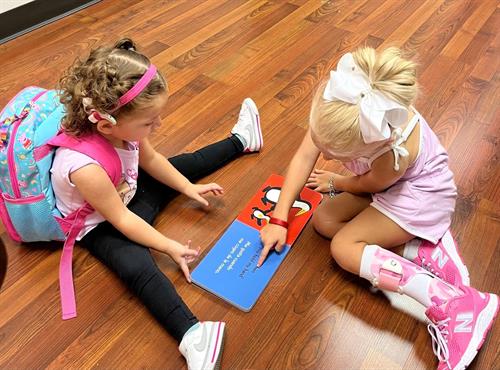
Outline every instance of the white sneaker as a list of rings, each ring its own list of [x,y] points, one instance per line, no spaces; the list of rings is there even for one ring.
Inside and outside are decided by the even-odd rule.
[[[225,322],[200,322],[197,328],[190,331],[185,334],[179,346],[179,350],[186,359],[188,370],[219,370],[222,356],[223,341],[225,332]]]
[[[259,112],[255,103],[252,99],[247,98],[243,101],[237,122],[231,131],[232,134],[236,134],[245,140],[246,144],[243,152],[256,152],[261,150],[263,146],[263,142],[261,129]]]

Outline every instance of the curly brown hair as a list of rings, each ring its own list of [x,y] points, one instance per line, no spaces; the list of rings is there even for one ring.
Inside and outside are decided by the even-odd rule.
[[[82,102],[84,98],[89,98],[93,101],[91,108],[104,113],[112,113],[115,118],[128,113],[136,109],[143,109],[149,106],[154,98],[168,90],[166,80],[159,71],[143,91],[136,98],[116,110],[118,99],[137,83],[151,63],[147,57],[137,51],[136,44],[129,38],[120,39],[113,47],[102,46],[92,50],[86,60],[77,59],[64,74],[59,81],[58,88],[61,102],[65,107],[65,115],[62,122],[62,126],[65,132],[78,137],[95,131],[95,125],[88,120],[88,114],[85,110]]]

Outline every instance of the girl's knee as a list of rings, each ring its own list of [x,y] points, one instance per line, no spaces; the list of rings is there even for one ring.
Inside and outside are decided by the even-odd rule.
[[[126,264],[124,264],[119,268],[118,273],[121,279],[126,282],[129,286],[134,283],[141,280],[147,279],[150,273],[150,269],[145,266],[139,261],[130,261]]]
[[[340,234],[336,234],[332,239],[330,246],[330,251],[333,258],[339,266],[348,271],[348,266],[350,265],[348,249],[351,243],[347,240]]]
[[[335,221],[331,219],[327,219],[325,216],[320,213],[314,213],[312,217],[312,225],[315,231],[322,236],[331,239],[336,233],[339,229],[341,225]]]
[[[113,261],[113,268],[121,279],[128,286],[135,290],[136,286],[142,286],[153,279],[153,277],[160,272],[151,256],[146,253],[131,253],[130,255],[124,256],[123,255]]]

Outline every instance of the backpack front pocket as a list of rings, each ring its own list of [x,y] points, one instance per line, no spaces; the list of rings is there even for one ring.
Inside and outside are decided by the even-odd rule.
[[[3,204],[2,208],[10,220],[11,225],[17,233],[21,241],[27,242],[57,240],[64,240],[65,236],[59,224],[56,220],[52,212],[53,207],[49,203],[43,194],[21,198],[13,198],[9,195],[3,192],[1,201]],[[5,218],[4,214],[1,218]]]

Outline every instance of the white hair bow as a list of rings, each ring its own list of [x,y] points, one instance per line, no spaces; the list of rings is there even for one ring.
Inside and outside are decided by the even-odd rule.
[[[351,53],[347,53],[341,57],[337,65],[337,70],[331,71],[329,80],[324,91],[323,98],[329,101],[334,101],[338,100],[352,104],[359,104],[360,110],[360,127],[364,142],[369,143],[389,139],[391,136],[391,126],[395,128],[403,126],[407,122],[408,112],[406,108],[378,91],[372,88],[369,80],[365,73],[357,66]]]

